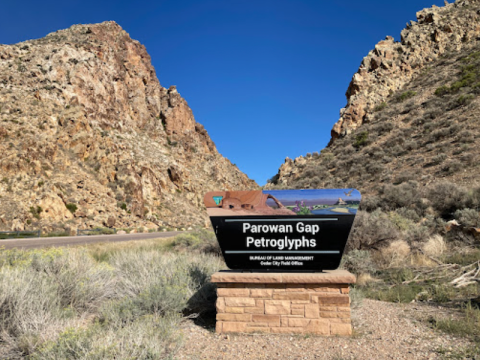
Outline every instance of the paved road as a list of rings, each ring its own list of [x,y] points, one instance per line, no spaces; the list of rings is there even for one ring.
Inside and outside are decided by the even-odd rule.
[[[48,237],[36,238],[20,239],[0,240],[0,246],[6,249],[15,248],[22,248],[26,249],[31,248],[37,248],[51,246],[59,246],[80,245],[103,242],[122,242],[134,240],[140,240],[158,238],[165,238],[172,237],[180,233],[178,232],[172,231],[170,232],[157,232],[147,233],[103,235],[79,236],[57,237]]]

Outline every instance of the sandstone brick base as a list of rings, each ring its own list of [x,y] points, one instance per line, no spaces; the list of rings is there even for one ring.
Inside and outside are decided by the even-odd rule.
[[[218,272],[212,276],[212,282],[217,283],[217,314],[216,333],[242,332],[247,333],[286,333],[290,334],[307,333],[322,335],[352,335],[350,312],[349,283],[355,283],[355,275],[343,270],[336,270],[320,273],[246,273],[231,271]]]

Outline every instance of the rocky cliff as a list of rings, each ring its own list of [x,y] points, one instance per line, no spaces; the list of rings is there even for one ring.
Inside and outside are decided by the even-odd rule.
[[[423,187],[446,181],[471,188],[479,184],[480,124],[478,114],[480,107],[480,1],[459,0],[452,4],[423,10],[417,13],[418,22],[411,22],[402,33],[402,41],[396,44],[390,36],[380,43],[364,58],[347,91],[348,103],[346,108],[341,111],[342,117],[333,127],[331,144],[320,152],[292,159],[287,158],[266,188],[299,188],[344,187],[357,188],[365,194],[377,194],[383,191],[384,186],[408,184],[413,187]]]
[[[364,123],[370,121],[375,108],[385,102],[388,97],[402,88],[420,74],[423,69],[447,52],[459,51],[477,41],[480,34],[479,0],[458,0],[450,5],[446,0],[444,7],[433,7],[419,11],[416,15],[417,21],[411,21],[401,33],[400,42],[394,41],[393,37],[387,36],[385,40],[379,42],[362,61],[346,92],[347,104],[340,112],[340,118],[332,128],[330,145],[339,137],[347,135]]]
[[[42,229],[46,231],[96,227],[139,228],[178,227],[205,224],[206,213],[203,207],[203,193],[213,190],[235,190],[256,188],[256,184],[227,159],[221,156],[203,126],[196,122],[190,108],[174,86],[167,89],[160,85],[145,47],[133,39],[114,21],[91,25],[78,25],[52,33],[41,39],[28,41],[13,45],[0,45],[0,230]]]

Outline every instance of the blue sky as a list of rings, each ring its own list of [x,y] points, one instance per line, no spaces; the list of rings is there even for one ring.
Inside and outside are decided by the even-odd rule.
[[[220,152],[261,185],[274,175],[287,156],[292,158],[323,149],[330,139],[330,130],[338,118],[339,109],[346,104],[345,92],[362,59],[375,44],[389,34],[398,40],[407,21],[415,19],[415,12],[432,5],[443,6],[443,0],[361,1],[266,0],[126,1],[47,1],[1,1],[2,19],[0,23],[0,43],[9,44],[44,36],[48,33],[80,23],[92,23],[113,20],[120,24],[131,36],[146,45],[161,84],[166,87],[174,84],[190,105],[197,121],[205,126]]]

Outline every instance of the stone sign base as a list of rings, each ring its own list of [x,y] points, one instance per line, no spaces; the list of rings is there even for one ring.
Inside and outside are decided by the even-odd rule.
[[[221,271],[212,275],[212,282],[217,284],[217,302],[216,333],[272,333],[334,335],[352,335],[350,312],[349,284],[355,283],[356,277],[344,269],[319,273],[247,273],[235,271]]]

